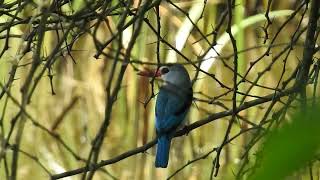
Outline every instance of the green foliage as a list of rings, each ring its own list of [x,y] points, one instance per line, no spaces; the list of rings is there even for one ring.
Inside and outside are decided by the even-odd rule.
[[[313,107],[309,107],[305,112],[301,112],[297,113],[292,117],[292,121],[273,131],[268,135],[262,151],[260,155],[262,156],[258,163],[257,167],[251,175],[249,179],[252,180],[258,180],[283,179],[288,176],[293,174],[297,170],[306,166],[310,162],[314,159],[316,153],[319,148],[320,143],[319,142],[320,138],[319,134],[320,130],[320,122],[318,117],[320,117],[319,105]]]

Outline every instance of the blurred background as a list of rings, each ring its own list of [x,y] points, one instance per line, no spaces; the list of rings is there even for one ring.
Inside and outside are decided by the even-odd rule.
[[[138,76],[137,71],[145,67],[156,68],[159,63],[175,62],[184,64],[193,80],[194,100],[187,118],[187,125],[206,118],[213,114],[232,109],[233,66],[234,50],[225,29],[228,27],[227,2],[218,0],[196,1],[161,1],[158,12],[160,17],[161,31],[156,34],[144,20],[141,26],[136,22],[129,24],[138,15],[145,1],[119,1],[109,2],[77,0],[57,2],[53,0],[18,1],[12,0],[4,0],[0,10],[0,48],[1,53],[0,66],[0,80],[1,84],[0,109],[1,130],[0,179],[5,179],[10,176],[15,150],[19,155],[17,167],[17,179],[49,179],[51,174],[55,174],[85,166],[95,137],[105,122],[107,103],[111,106],[109,114],[108,126],[102,142],[97,162],[115,157],[123,153],[144,145],[156,137],[154,126],[154,107],[155,97],[151,98],[152,92],[158,93],[158,79],[151,83],[151,79]],[[306,2],[297,0],[281,1],[235,0],[231,25],[237,28],[234,33],[237,44],[239,82],[244,75],[245,79],[238,87],[237,105],[239,106],[273,93],[283,91],[293,85],[296,69],[302,58],[309,12],[306,8]],[[165,179],[192,160],[208,155],[192,163],[177,173],[172,179],[209,179],[212,175],[213,164],[217,153],[211,150],[220,146],[223,141],[231,116],[225,116],[200,127],[183,136],[175,138],[172,142],[168,169],[158,169],[154,168],[155,146],[142,153],[134,155],[96,171],[93,179]],[[251,148],[256,130],[240,134],[223,148],[220,155],[220,170],[216,179],[235,179],[240,169],[253,164],[260,142],[256,141]],[[273,102],[261,103],[240,112],[232,126],[229,138],[233,137],[243,130],[253,127],[263,121],[272,121],[279,114],[281,121],[287,121],[295,107],[295,103],[290,104],[290,108],[282,108],[290,101],[290,97],[285,97],[270,107]],[[143,13],[146,20],[158,31],[157,10],[154,6]],[[293,175],[291,179],[305,179],[309,173],[307,169]],[[107,92],[117,92],[112,105]],[[157,50],[158,34],[169,44],[161,41]],[[195,66],[207,71],[211,75],[200,73]],[[126,66],[122,79],[118,79],[122,73],[123,62]],[[64,179],[81,179],[81,174]],[[265,12],[270,12],[270,23],[266,19]],[[124,14],[128,6],[132,13]],[[29,83],[25,97],[23,89]],[[134,45],[130,53],[126,50],[130,48],[132,42]],[[129,23],[123,30],[123,23]],[[179,55],[177,51],[183,54],[186,58]],[[117,82],[121,85],[117,91]],[[310,92],[316,85],[309,88]]]

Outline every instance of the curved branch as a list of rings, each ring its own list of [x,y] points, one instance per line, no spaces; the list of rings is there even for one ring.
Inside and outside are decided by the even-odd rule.
[[[142,153],[149,149],[157,143],[155,138],[153,140],[144,145],[129,151],[123,153],[113,158],[107,160],[103,160],[98,163],[68,171],[58,174],[52,175],[50,179],[58,179],[67,177],[90,171],[96,170],[104,166],[110,165],[137,154]],[[229,110],[210,115],[208,117],[193,123],[176,132],[175,137],[186,135],[190,132],[202,126],[218,119],[232,115],[233,109]],[[278,100],[282,97],[287,96],[291,94],[296,92],[296,88],[290,88],[282,92],[278,92],[267,95],[260,99],[253,100],[245,103],[236,109],[237,114],[239,112],[255,106],[261,104],[268,102],[272,100],[274,101]]]

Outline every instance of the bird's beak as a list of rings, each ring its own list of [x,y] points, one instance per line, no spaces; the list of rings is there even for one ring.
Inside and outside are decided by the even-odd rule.
[[[155,69],[157,70],[146,68],[144,68],[144,70],[138,72],[137,74],[141,76],[152,77],[157,77],[161,76],[161,72],[160,69]]]

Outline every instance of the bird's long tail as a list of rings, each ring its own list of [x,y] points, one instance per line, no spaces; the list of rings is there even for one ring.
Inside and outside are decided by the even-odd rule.
[[[156,154],[155,167],[166,168],[168,164],[169,156],[169,152],[171,140],[171,138],[166,135],[160,135],[162,136],[158,137],[157,150]]]

